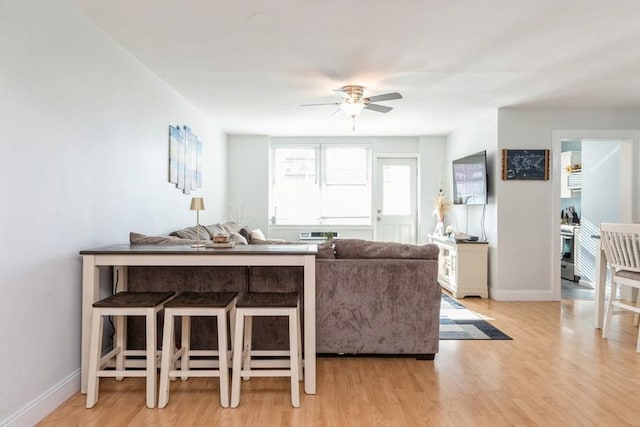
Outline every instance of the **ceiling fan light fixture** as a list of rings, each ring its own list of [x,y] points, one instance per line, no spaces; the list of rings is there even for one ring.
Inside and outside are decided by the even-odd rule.
[[[345,101],[340,104],[340,109],[347,115],[351,117],[358,116],[362,111],[365,106],[365,104],[361,102],[351,102]]]

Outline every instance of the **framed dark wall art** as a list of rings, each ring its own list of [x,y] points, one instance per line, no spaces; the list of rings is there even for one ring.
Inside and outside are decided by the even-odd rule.
[[[529,150],[517,149],[513,150],[509,149],[502,149],[502,180],[549,180],[549,162],[550,150],[545,149]]]

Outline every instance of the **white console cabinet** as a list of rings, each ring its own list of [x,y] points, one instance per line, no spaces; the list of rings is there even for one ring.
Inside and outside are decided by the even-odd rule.
[[[487,262],[488,248],[487,242],[456,242],[446,237],[429,235],[430,241],[439,247],[438,271],[438,281],[441,286],[451,292],[454,298],[463,298],[467,296],[479,296],[483,298],[488,298],[488,286],[487,282],[488,270]]]

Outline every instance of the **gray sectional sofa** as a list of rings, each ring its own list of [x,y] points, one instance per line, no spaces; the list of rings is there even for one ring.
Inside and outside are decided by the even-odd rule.
[[[433,355],[438,352],[441,289],[437,281],[437,264],[438,248],[432,245],[417,246],[404,244],[375,242],[353,239],[335,240],[335,258],[318,258],[316,262],[316,296],[317,352],[322,353],[408,354]]]
[[[431,360],[438,351],[441,290],[437,280],[437,246],[378,242],[355,239],[338,239],[319,246],[316,261],[316,345],[318,353],[343,354],[374,354],[411,355]],[[129,290],[182,290],[281,291],[302,290],[303,272],[300,267],[128,267]],[[254,348],[278,349],[287,347],[286,318],[257,318],[254,323]],[[215,323],[210,319],[193,319],[192,338],[194,348],[215,348]],[[131,322],[129,336],[134,346],[143,346],[142,325]],[[156,244],[176,244],[175,239],[168,239],[172,241]],[[152,243],[148,238],[143,244]]]

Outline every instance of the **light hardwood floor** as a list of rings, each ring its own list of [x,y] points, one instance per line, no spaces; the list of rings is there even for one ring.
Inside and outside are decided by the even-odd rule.
[[[144,405],[144,379],[129,378],[119,383],[112,379],[101,379],[99,402],[94,409],[85,409],[85,396],[78,393],[42,421],[41,426],[404,426],[640,426],[640,355],[635,351],[638,329],[634,327],[630,316],[615,316],[610,340],[602,340],[600,331],[593,328],[593,301],[533,302],[500,302],[467,298],[460,301],[469,308],[486,316],[491,323],[513,338],[513,341],[441,341],[436,361],[419,361],[408,358],[318,358],[318,395],[308,396],[301,392],[301,409],[290,407],[289,382],[287,378],[255,378],[243,383],[240,408],[224,409],[219,406],[217,379],[194,379],[173,382],[169,404],[166,409],[147,409]]]

